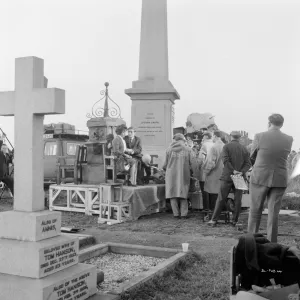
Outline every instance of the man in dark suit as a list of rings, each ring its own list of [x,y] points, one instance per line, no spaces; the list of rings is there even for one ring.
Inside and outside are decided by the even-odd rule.
[[[209,225],[215,226],[217,222],[220,215],[225,205],[228,196],[231,190],[234,186],[231,176],[234,175],[240,175],[245,177],[246,172],[250,169],[251,165],[249,153],[245,146],[241,145],[240,142],[241,135],[239,131],[234,131],[230,133],[231,138],[231,142],[223,146],[222,157],[224,166],[222,174],[220,179],[221,181],[221,185],[217,201],[212,218],[212,220],[208,222],[208,226]],[[241,208],[241,203],[243,192],[244,191],[235,189],[234,193],[234,197],[235,207],[232,219],[232,224],[234,227],[238,220]]]
[[[142,157],[142,145],[141,140],[139,137],[135,136],[135,131],[133,127],[129,127],[128,130],[128,134],[124,139],[126,143],[126,147],[128,152],[137,162],[137,183],[138,185],[142,185],[144,184],[143,180],[144,176],[144,169],[146,172],[147,176],[151,176],[151,169],[143,163],[141,159]]]
[[[133,127],[129,127],[128,130],[128,134],[124,139],[126,143],[126,146],[129,151],[129,149],[132,150],[127,152],[134,157],[141,157],[142,147],[141,140],[139,137],[135,136],[135,132]]]
[[[265,200],[268,199],[268,211],[267,234],[267,238],[272,242],[277,242],[278,226],[278,217],[281,205],[281,201],[287,186],[288,177],[287,170],[287,158],[291,150],[293,138],[281,132],[280,128],[283,126],[284,118],[278,114],[274,114],[269,117],[269,130],[255,135],[251,151],[251,157],[255,163],[251,174],[250,183],[250,193],[251,197],[250,212],[248,222],[248,232],[253,233],[258,232],[263,208]]]

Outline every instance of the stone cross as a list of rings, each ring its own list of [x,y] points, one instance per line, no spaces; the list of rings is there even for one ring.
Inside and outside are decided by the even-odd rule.
[[[31,212],[44,210],[44,199],[43,182],[44,178],[43,165],[43,153],[44,149],[43,136],[43,125],[44,115],[51,114],[61,114],[65,113],[65,91],[57,88],[45,88],[44,67],[44,60],[36,57],[22,57],[15,60],[15,91],[7,92],[0,92],[0,115],[5,116],[15,116],[15,146],[14,161],[15,165],[14,174],[14,210],[21,211]]]

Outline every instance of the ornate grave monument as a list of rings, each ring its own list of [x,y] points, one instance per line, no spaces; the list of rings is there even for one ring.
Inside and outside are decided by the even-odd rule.
[[[14,174],[15,184],[14,211],[0,212],[0,300],[41,300],[86,299],[96,292],[96,268],[92,266],[78,263],[78,253],[79,243],[77,238],[71,238],[60,235],[61,219],[61,212],[44,211],[43,172],[43,120],[45,114],[63,114],[65,110],[65,91],[54,88],[45,88],[44,64],[42,59],[35,57],[16,58],[15,71],[15,92],[0,92],[0,115],[7,116],[15,115],[15,170]]]
[[[133,82],[132,88],[125,90],[126,94],[131,97],[132,102],[131,119],[131,125],[135,127],[137,134],[142,140],[144,153],[148,153],[153,156],[158,156],[156,163],[160,166],[162,165],[166,149],[172,141],[172,131],[174,119],[174,106],[175,100],[181,98],[169,80],[168,67],[168,50],[167,27],[167,0],[143,0],[142,5],[141,37],[140,44],[139,75],[138,80]]]
[[[121,112],[119,106],[109,97],[108,90],[109,83],[105,82],[105,90],[101,91],[100,94],[105,96],[93,105],[92,113],[86,116],[91,119],[87,121],[87,126],[89,129],[89,140],[86,144],[87,148],[87,164],[83,168],[83,183],[90,184],[97,184],[105,182],[104,159],[103,147],[106,143],[106,138],[108,134],[115,134],[115,129],[118,125],[125,124],[125,121],[121,117]]]

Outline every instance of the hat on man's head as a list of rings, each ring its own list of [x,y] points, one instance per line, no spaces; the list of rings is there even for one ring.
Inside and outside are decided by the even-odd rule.
[[[181,141],[186,141],[186,139],[183,134],[179,133],[176,133],[173,137],[174,140],[176,141],[183,140]]]
[[[234,137],[239,138],[241,137],[241,133],[238,131],[233,131],[229,134]]]

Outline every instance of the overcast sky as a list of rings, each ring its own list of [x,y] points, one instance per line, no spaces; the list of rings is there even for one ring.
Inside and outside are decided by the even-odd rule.
[[[168,0],[169,61],[169,79],[182,97],[176,103],[175,126],[185,126],[187,116],[194,112],[211,112],[220,128],[225,131],[244,130],[252,134],[267,129],[267,118],[272,112],[281,113],[285,118],[284,132],[293,136],[295,149],[300,148],[300,104],[300,1],[274,0],[270,1],[258,0],[219,1],[187,0]],[[130,115],[131,99],[124,93],[124,89],[131,87],[131,82],[138,79],[139,44],[140,36],[141,0],[0,0],[0,91],[14,90],[14,58],[26,56],[36,56],[45,59],[45,75],[48,79],[48,86],[66,89],[66,115],[46,117],[46,122],[64,122],[75,124],[77,129],[86,130],[86,114],[90,112],[93,104],[98,100],[105,81],[110,82],[110,95],[121,107],[123,117],[130,126]],[[13,117],[0,117],[0,125],[7,134],[13,140]]]

